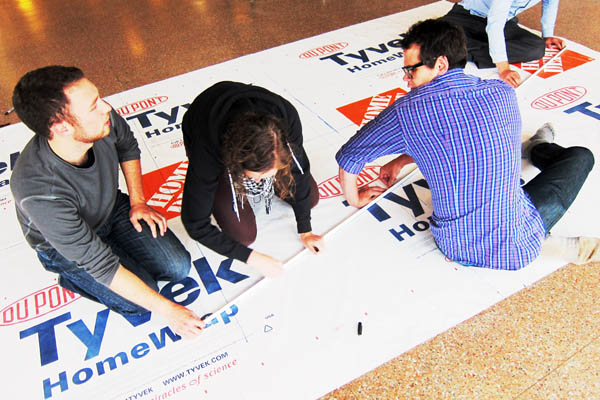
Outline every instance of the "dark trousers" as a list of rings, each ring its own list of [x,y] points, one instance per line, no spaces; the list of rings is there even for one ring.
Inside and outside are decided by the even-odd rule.
[[[573,147],[565,148],[553,143],[545,143],[535,146],[531,151],[531,158],[533,165],[541,170],[537,176],[526,184],[523,188],[529,195],[542,218],[546,232],[549,233],[551,229],[565,213],[578,194],[594,164],[594,157],[591,151],[582,147]]]
[[[118,256],[122,265],[133,273],[154,290],[158,291],[157,280],[174,281],[181,280],[188,275],[191,265],[190,255],[170,229],[162,236],[153,237],[150,229],[144,221],[140,221],[143,228],[142,232],[137,232],[129,219],[130,204],[128,196],[119,192],[110,219],[95,234],[110,247],[114,254]],[[38,257],[45,269],[59,274],[59,284],[63,287],[87,298],[105,305],[112,310],[122,314],[142,314],[148,311],[144,308],[124,298],[97,281],[88,273],[82,269],[74,262],[68,260],[53,248],[45,250],[37,250]]]
[[[473,15],[467,10],[459,4],[455,4],[449,13],[442,18],[447,21],[462,27],[466,35],[467,41],[468,59],[476,64],[480,68],[490,68],[495,66],[489,54],[489,46],[488,37],[486,31],[487,19]],[[510,63],[525,62],[541,59],[545,53],[545,41],[538,36],[518,26],[518,20],[516,17],[506,22],[504,32],[508,62]]]
[[[243,209],[240,200],[236,198],[240,218],[239,222],[232,206],[232,196],[231,187],[227,173],[223,173],[220,177],[218,187],[215,196],[213,214],[221,230],[235,240],[246,246],[250,245],[255,241],[257,234],[256,222],[254,213],[246,198],[243,199]],[[319,202],[319,194],[317,184],[311,175],[310,182],[310,195],[311,209]],[[289,203],[288,198],[283,200]]]

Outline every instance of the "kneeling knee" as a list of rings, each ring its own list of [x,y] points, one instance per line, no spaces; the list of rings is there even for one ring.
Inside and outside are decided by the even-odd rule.
[[[169,273],[171,280],[175,281],[180,280],[188,276],[191,268],[191,258],[189,252],[185,251],[176,258],[170,260],[169,265]]]
[[[587,172],[591,171],[595,163],[594,155],[588,148],[576,146],[577,147],[572,147],[568,149],[571,154],[571,156],[577,158],[581,169]]]

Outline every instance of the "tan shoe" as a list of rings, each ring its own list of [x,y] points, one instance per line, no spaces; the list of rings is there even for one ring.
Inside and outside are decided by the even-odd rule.
[[[577,264],[585,264],[591,262],[596,262],[600,261],[600,238],[590,237],[578,237],[578,244],[579,246]]]

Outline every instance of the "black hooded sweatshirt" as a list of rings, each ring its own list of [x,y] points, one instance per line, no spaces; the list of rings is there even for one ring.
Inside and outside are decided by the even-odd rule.
[[[224,81],[217,83],[198,95],[183,117],[182,126],[184,143],[189,162],[183,194],[181,217],[188,234],[203,245],[222,255],[246,262],[252,250],[233,239],[213,225],[210,218],[212,211],[219,178],[225,169],[221,157],[222,138],[229,123],[238,115],[245,112],[274,115],[280,119],[289,139],[289,143],[295,156],[302,167],[303,174],[293,162],[291,171],[295,181],[295,190],[291,204],[296,218],[298,233],[311,232],[310,213],[310,168],[308,159],[302,145],[302,127],[298,113],[291,103],[280,96],[260,87],[241,83]]]

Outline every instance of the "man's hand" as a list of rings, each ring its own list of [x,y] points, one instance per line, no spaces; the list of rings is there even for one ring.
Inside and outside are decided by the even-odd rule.
[[[362,208],[385,191],[386,189],[379,186],[364,186],[358,189],[358,202],[356,206],[358,208]]]
[[[548,37],[543,39],[545,39],[545,47],[550,48],[554,47],[558,49],[558,50],[562,50],[565,46],[565,44],[563,40],[559,38],[553,37]]]
[[[175,303],[171,302],[167,309],[161,314],[168,322],[169,327],[176,333],[184,338],[189,339],[199,335],[205,326],[205,324],[196,313],[185,307]]]
[[[415,162],[409,155],[403,154],[395,159],[390,161],[380,168],[379,178],[388,188],[392,186],[396,181],[397,176],[405,165]]]
[[[246,263],[256,268],[266,277],[271,278],[275,278],[280,276],[283,272],[283,264],[282,262],[271,257],[253,250],[250,255]]]
[[[160,235],[163,236],[167,228],[167,222],[165,217],[160,213],[144,203],[132,205],[129,214],[130,220],[137,232],[142,232],[142,227],[139,220],[143,220],[147,223],[151,230],[153,238],[157,238],[157,232],[156,227],[158,226]]]
[[[511,70],[508,61],[496,63],[498,70],[501,81],[502,80],[514,87],[519,86],[521,82],[521,78],[518,72]]]
[[[120,265],[117,270],[109,286],[112,291],[152,312],[160,315],[166,320],[173,331],[183,337],[189,338],[197,335],[201,333],[201,329],[205,326],[204,322],[192,311],[168,299],[155,291],[129,270]]]
[[[367,204],[372,200],[385,191],[385,189],[380,187],[366,187],[358,188],[357,179],[357,175],[349,173],[344,170],[340,166],[339,171],[339,176],[342,189],[345,198],[352,207],[360,208]]]
[[[142,183],[140,160],[131,160],[121,163],[121,168],[125,177],[127,184],[131,207],[129,215],[131,223],[138,232],[142,232],[142,227],[138,220],[144,220],[151,229],[153,237],[157,238],[156,226],[158,225],[160,235],[163,236],[167,228],[167,222],[164,216],[147,205],[145,201]]]
[[[312,232],[306,232],[301,234],[300,235],[301,239],[305,247],[310,250],[313,254],[317,254],[323,250],[324,250],[324,240],[322,236],[313,234]]]

